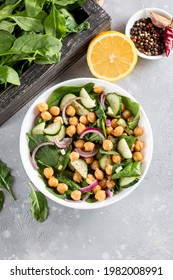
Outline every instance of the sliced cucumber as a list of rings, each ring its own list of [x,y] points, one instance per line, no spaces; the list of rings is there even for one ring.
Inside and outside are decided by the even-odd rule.
[[[42,122],[34,126],[31,132],[32,135],[41,134],[45,133],[44,132],[45,126],[45,122]]]
[[[129,135],[133,135],[133,130],[131,130],[128,126],[125,128],[125,132]]]
[[[119,181],[119,186],[123,188],[127,188],[133,185],[138,182],[139,178],[140,177],[128,177],[124,178],[120,178]]]
[[[116,116],[112,110],[110,106],[108,106],[106,112],[106,114],[110,116],[115,118]]]
[[[121,118],[117,120],[117,124],[125,128],[127,127],[127,124],[125,120]]]
[[[60,130],[58,134],[52,135],[46,135],[46,136],[50,141],[54,142],[55,138],[57,138],[60,142],[65,136],[66,130],[64,125],[62,125]]]
[[[54,135],[59,133],[61,128],[61,124],[58,122],[54,122],[56,123],[49,124],[43,131],[45,134],[50,135]]]
[[[74,94],[68,93],[70,94],[65,95],[62,99],[60,105],[60,110],[62,111],[67,102],[72,99],[76,97]]]
[[[104,155],[100,157],[99,160],[99,164],[101,168],[101,169],[105,171],[107,165],[110,164],[111,166],[112,162],[111,157],[110,155]]]
[[[79,160],[72,161],[70,162],[72,167],[74,167],[76,171],[78,171],[83,178],[86,179],[88,174],[88,167],[87,163],[83,160],[81,159],[77,159]]]
[[[125,139],[123,138],[121,139],[120,139],[117,145],[117,148],[119,152],[125,159],[129,159],[132,158],[132,154],[130,149]]]
[[[75,172],[75,168],[71,165],[71,163],[70,161],[68,165],[71,171]]]
[[[78,102],[77,101],[73,101],[72,104],[73,107],[75,108],[76,112],[79,116],[86,115],[89,113],[89,110],[87,109],[82,105]]]
[[[85,89],[83,87],[80,92],[80,97],[84,98],[82,99],[81,100],[81,104],[82,102],[83,106],[89,109],[96,107],[96,100],[92,99]]]
[[[121,113],[122,103],[121,96],[120,96],[115,93],[110,93],[106,95],[106,99],[108,102],[112,110],[115,115],[116,116],[120,114]]]

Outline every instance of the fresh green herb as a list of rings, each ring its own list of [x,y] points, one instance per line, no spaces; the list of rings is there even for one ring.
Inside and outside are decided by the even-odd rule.
[[[132,136],[124,135],[120,137],[120,139],[123,138],[125,139],[130,149],[131,149],[133,145],[138,138],[139,137]]]
[[[0,160],[0,188],[6,189],[10,196],[13,201],[14,199],[14,197],[10,188],[13,181],[13,178],[11,174],[10,170],[5,163]]]
[[[36,220],[40,222],[44,222],[46,219],[48,215],[48,208],[47,201],[44,195],[40,192],[35,190],[32,184],[30,183],[28,184],[30,185],[32,192],[30,193],[31,209],[32,215]]]
[[[34,62],[38,64],[52,64],[60,62],[62,44],[65,37],[72,33],[79,33],[89,28],[89,23],[85,22],[78,25],[72,14],[73,10],[77,8],[85,2],[85,0],[26,0],[12,1],[14,0],[5,0],[0,7],[0,84],[4,84],[6,88],[7,83],[11,84],[20,85],[19,76],[21,76],[24,70]]]
[[[0,212],[2,210],[4,202],[4,195],[2,191],[0,191]]]

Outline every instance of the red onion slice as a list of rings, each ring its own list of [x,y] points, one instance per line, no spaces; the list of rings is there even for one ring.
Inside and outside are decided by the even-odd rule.
[[[106,110],[105,101],[105,94],[106,93],[102,92],[99,97],[99,100],[102,106],[103,110]]]
[[[84,193],[91,191],[94,187],[98,185],[98,180],[95,180],[92,184],[86,187],[80,189],[81,192]]]
[[[89,133],[95,133],[99,135],[102,139],[103,140],[105,140],[105,137],[103,133],[100,129],[96,128],[86,128],[80,135],[81,140],[84,136],[85,135]]]
[[[73,98],[68,101],[65,105],[62,111],[62,117],[65,124],[68,125],[68,121],[66,117],[66,109],[68,105],[69,105],[74,101],[84,99],[81,97],[75,97],[77,98]]]
[[[93,150],[94,151],[86,152],[83,151],[79,148],[75,148],[75,151],[81,156],[85,158],[88,158],[96,155],[99,149],[98,145],[97,147],[96,145]]]
[[[62,148],[67,148],[72,142],[72,138],[65,138],[61,141],[60,142],[56,136],[54,142],[57,147]]]
[[[106,197],[107,197],[111,198],[113,195],[113,189],[111,192],[111,190],[107,188],[105,191],[106,195]]]
[[[35,157],[38,150],[39,149],[44,146],[50,145],[54,145],[54,143],[52,142],[44,142],[40,144],[36,146],[36,147],[33,151],[31,156],[32,164],[35,169],[39,169],[38,168]]]
[[[106,121],[106,126],[111,126],[111,121],[112,120],[108,119]]]

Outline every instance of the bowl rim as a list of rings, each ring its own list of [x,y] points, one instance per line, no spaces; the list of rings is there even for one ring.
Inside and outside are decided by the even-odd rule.
[[[134,23],[137,19],[138,16],[143,13],[143,14],[148,10],[150,10],[154,12],[158,12],[159,14],[164,16],[168,18],[168,19],[172,19],[172,15],[168,12],[160,8],[150,7],[151,8],[146,8],[139,10],[132,15],[127,22],[125,29],[125,33],[130,39],[130,30],[132,27]],[[154,56],[148,56],[138,51],[137,47],[136,49],[139,57],[150,60],[158,60],[166,57],[166,54],[164,53],[160,55]],[[140,16],[139,19],[141,18]]]
[[[92,82],[96,84],[100,84],[104,87],[112,87],[112,89],[116,91],[121,95],[129,97],[134,101],[139,102],[129,93],[121,87],[115,84],[106,81],[93,78],[76,78],[74,79],[66,80],[55,85],[49,88],[42,92],[32,104],[26,113],[21,126],[19,142],[19,147],[20,155],[24,169],[30,180],[38,190],[42,192],[45,196],[59,204],[72,208],[88,210],[101,208],[110,205],[117,202],[121,200],[127,196],[131,193],[140,185],[144,178],[149,168],[151,162],[153,151],[153,136],[151,126],[148,118],[146,114],[141,105],[140,104],[141,115],[144,118],[148,131],[147,130],[150,145],[149,148],[148,160],[147,160],[145,169],[138,182],[134,185],[129,188],[123,193],[124,190],[111,198],[105,200],[101,202],[90,203],[84,202],[70,202],[59,198],[50,193],[45,187],[45,185],[43,181],[40,177],[37,170],[34,169],[32,165],[28,145],[28,141],[25,133],[29,131],[26,128],[26,124],[30,119],[33,114],[33,118],[30,123],[32,124],[34,117],[35,110],[36,106],[39,102],[45,101],[51,93],[51,92],[57,88],[66,85],[70,85],[72,82],[72,86],[82,84],[89,82]]]

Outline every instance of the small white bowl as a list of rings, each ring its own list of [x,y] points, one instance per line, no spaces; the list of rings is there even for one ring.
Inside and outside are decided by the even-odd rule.
[[[20,134],[20,153],[23,165],[26,172],[28,176],[35,186],[45,195],[52,200],[59,204],[73,208],[80,209],[94,209],[99,208],[110,205],[124,198],[137,188],[141,183],[145,176],[148,170],[151,161],[153,148],[153,141],[152,132],[149,121],[143,109],[141,107],[141,114],[139,124],[144,130],[144,134],[140,139],[145,143],[145,147],[143,151],[144,155],[144,158],[142,166],[142,175],[137,183],[131,187],[124,189],[115,195],[111,198],[108,198],[101,202],[97,202],[91,203],[83,202],[79,203],[75,202],[71,202],[64,200],[58,198],[52,194],[46,189],[43,181],[40,177],[38,173],[33,167],[31,160],[26,133],[31,131],[35,118],[38,113],[37,106],[39,103],[47,101],[48,98],[53,91],[57,88],[63,86],[80,86],[90,82],[92,82],[97,86],[102,86],[106,93],[111,92],[116,92],[121,95],[126,96],[136,101],[129,93],[120,87],[115,84],[110,83],[105,81],[93,78],[79,78],[65,81],[50,88],[44,92],[36,99],[27,112],[23,121]]]
[[[149,13],[146,11],[149,10],[160,15],[165,17],[171,20],[172,18],[171,14],[161,9],[157,8],[146,8],[137,12],[131,16],[126,25],[125,32],[125,33],[129,38],[130,36],[130,31],[133,26],[135,22],[136,21],[142,18],[146,18],[149,17]],[[166,57],[165,53],[161,54],[163,55],[152,56],[148,56],[138,51],[138,49],[137,48],[137,52],[140,57],[150,60],[157,60]]]

